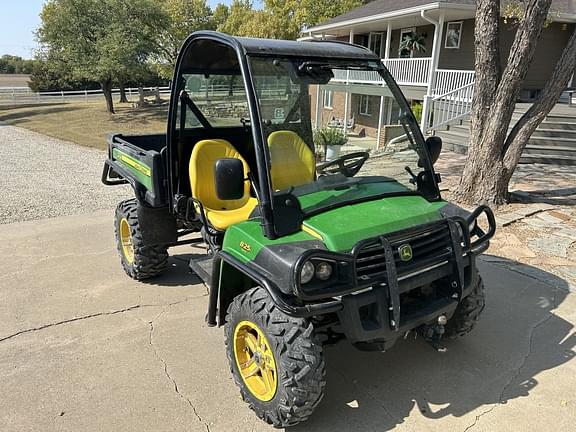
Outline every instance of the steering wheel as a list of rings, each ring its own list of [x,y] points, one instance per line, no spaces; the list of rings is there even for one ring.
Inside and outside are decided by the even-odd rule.
[[[352,177],[358,173],[366,161],[369,157],[369,152],[355,152],[350,154],[342,155],[336,159],[318,164],[316,168],[319,175],[324,175],[340,173],[347,177]]]

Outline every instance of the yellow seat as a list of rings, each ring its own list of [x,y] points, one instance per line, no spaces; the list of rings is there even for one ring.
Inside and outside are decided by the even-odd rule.
[[[277,191],[313,182],[315,177],[315,160],[314,153],[296,133],[291,131],[275,131],[269,135],[268,142],[271,158],[271,176],[273,189]]]
[[[215,165],[217,160],[225,158],[235,158],[242,161],[244,168],[244,174],[246,179],[249,169],[247,162],[228,141],[222,139],[200,140],[193,149],[189,165],[189,173],[192,196],[202,203],[207,219],[216,229],[223,230],[234,224],[247,220],[257,204],[257,199],[250,197],[250,184],[248,180],[245,181],[244,194],[239,200],[222,200],[217,197],[215,185]]]

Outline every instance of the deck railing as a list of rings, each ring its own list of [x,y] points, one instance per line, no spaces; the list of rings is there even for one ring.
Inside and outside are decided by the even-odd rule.
[[[427,131],[434,130],[440,127],[449,125],[469,115],[472,107],[472,101],[474,90],[474,82],[470,83],[445,93],[430,97],[428,101],[429,106],[428,117],[426,120],[424,129]]]
[[[433,94],[438,95],[443,94],[467,85],[473,83],[475,79],[475,72],[472,70],[461,70],[441,69],[437,70],[435,85],[433,90]]]
[[[393,59],[386,59],[382,60],[384,64],[391,74],[400,85],[427,86],[429,81],[432,62],[431,58],[397,58]]]

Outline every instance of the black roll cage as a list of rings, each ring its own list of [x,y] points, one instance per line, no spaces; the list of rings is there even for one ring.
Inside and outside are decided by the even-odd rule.
[[[377,61],[379,66],[375,70],[382,76],[399,105],[407,115],[406,120],[409,124],[414,139],[418,141],[418,148],[424,152],[424,169],[432,174],[431,178],[436,194],[432,201],[441,199],[434,170],[418,124],[403,94],[393,78],[377,56],[367,48],[339,41],[320,41],[309,43],[273,40],[264,40],[233,37],[222,33],[210,31],[199,31],[191,34],[184,43],[178,55],[173,77],[166,138],[167,140],[166,171],[168,175],[168,192],[169,208],[173,209],[175,200],[174,181],[175,176],[174,151],[176,132],[178,105],[181,99],[189,106],[195,105],[185,100],[187,95],[181,88],[180,81],[182,65],[193,42],[203,39],[219,43],[233,49],[237,57],[245,89],[250,115],[250,125],[255,151],[258,180],[257,189],[263,233],[268,239],[276,239],[282,235],[274,222],[275,217],[274,206],[278,201],[274,199],[274,194],[271,186],[270,169],[271,163],[262,128],[260,108],[256,95],[251,66],[248,60],[250,56],[267,57],[298,58],[325,63],[336,56],[336,60],[353,62],[364,61]]]

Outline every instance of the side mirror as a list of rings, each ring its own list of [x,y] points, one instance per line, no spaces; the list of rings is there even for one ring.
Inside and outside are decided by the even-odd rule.
[[[436,163],[440,156],[442,148],[442,139],[436,136],[432,136],[427,138],[425,142],[431,160],[432,166]]]
[[[222,200],[234,200],[242,198],[244,195],[244,168],[241,160],[234,158],[224,158],[216,161],[215,168],[215,186],[217,197]]]

